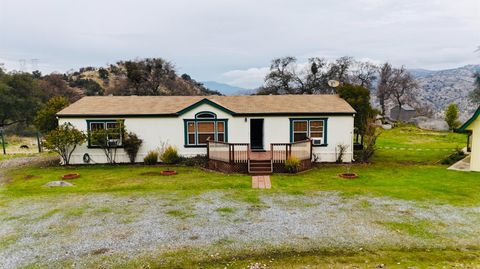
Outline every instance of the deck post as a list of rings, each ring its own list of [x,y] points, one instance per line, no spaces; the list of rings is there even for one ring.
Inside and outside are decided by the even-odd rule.
[[[233,163],[235,160],[235,145],[233,144],[230,146],[232,147],[231,154],[232,152],[231,157],[231,161],[229,162]]]
[[[209,157],[210,153],[210,141],[211,140],[207,139],[207,160],[211,159],[210,158],[210,155]]]
[[[310,163],[312,161],[313,155],[313,144],[311,139],[309,139],[310,143]]]

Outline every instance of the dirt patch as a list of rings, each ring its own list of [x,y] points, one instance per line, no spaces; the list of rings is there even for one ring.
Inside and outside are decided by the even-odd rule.
[[[95,250],[94,250],[89,253],[92,255],[98,255],[106,253],[110,251],[110,249],[106,248],[100,248]]]

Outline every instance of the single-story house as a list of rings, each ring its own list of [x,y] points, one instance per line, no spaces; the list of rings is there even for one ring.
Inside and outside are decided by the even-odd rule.
[[[276,162],[278,167],[284,163],[285,159],[292,155],[306,161],[335,162],[338,156],[340,145],[346,145],[347,149],[343,156],[343,162],[351,162],[353,158],[353,136],[355,111],[347,102],[336,95],[268,95],[264,96],[98,96],[84,97],[57,113],[59,124],[68,123],[86,133],[98,129],[114,129],[118,121],[123,121],[126,131],[136,133],[143,141],[135,162],[142,162],[147,153],[166,144],[176,147],[180,155],[187,157],[206,153],[212,161],[219,161],[213,166],[220,170],[254,170],[250,166],[263,166],[253,162],[267,162],[272,171]],[[102,150],[89,139],[87,143],[76,148],[71,157],[71,164],[96,163],[108,162]],[[119,146],[116,160],[120,163],[129,161],[127,154],[121,149],[122,141],[121,134],[111,135]],[[222,166],[221,162],[238,164],[236,168]]]
[[[457,131],[471,133],[471,144],[470,169],[472,171],[476,171],[480,172],[480,106],[471,118],[464,123]]]

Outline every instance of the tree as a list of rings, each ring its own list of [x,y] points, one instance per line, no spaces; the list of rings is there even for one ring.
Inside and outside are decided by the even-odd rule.
[[[77,146],[83,144],[86,140],[86,135],[82,132],[78,130],[69,123],[65,123],[59,126],[54,130],[47,134],[45,137],[44,147],[59,154],[62,160],[65,165],[69,165],[71,156]]]
[[[379,82],[378,80],[376,95],[381,107],[381,114],[385,116],[385,112],[386,108],[385,105],[386,100],[388,100],[392,85],[393,80],[392,79],[393,75],[393,71],[391,66],[388,62],[384,64],[383,64],[381,68],[380,67],[379,78]]]
[[[262,90],[262,94],[293,94],[298,93],[297,91],[298,85],[296,85],[300,80],[295,71],[296,57],[285,57],[283,58],[278,58],[273,60],[270,67],[270,73],[266,75],[265,80],[265,86]]]
[[[474,89],[469,95],[470,98],[473,103],[480,105],[480,72],[475,72],[474,76],[473,74],[474,81],[475,79],[474,84],[475,88]]]
[[[126,151],[129,157],[131,163],[135,163],[135,160],[140,147],[141,146],[143,142],[135,133],[129,132],[127,133],[125,132],[123,143],[124,150]]]
[[[31,123],[37,110],[41,104],[41,95],[36,81],[31,74],[25,73],[13,73],[11,74],[4,74],[0,76],[0,128],[22,122],[27,123]]]
[[[98,72],[99,76],[102,80],[107,80],[109,77],[109,73],[107,69],[103,68],[99,68]]]
[[[350,82],[352,84],[359,85],[368,89],[371,89],[374,81],[377,79],[378,68],[375,64],[368,62],[354,61],[353,64],[354,69],[352,71]]]
[[[64,97],[58,96],[50,99],[41,110],[38,111],[36,115],[34,120],[34,124],[38,130],[43,133],[47,133],[54,130],[58,127],[58,121],[56,117],[56,113],[57,113],[61,110],[69,105],[68,100]]]
[[[56,96],[63,96],[68,99],[69,102],[74,102],[82,97],[81,91],[72,87],[66,80],[64,75],[60,74],[51,74],[45,76],[39,80],[38,79],[38,84],[40,89],[43,94],[42,98],[44,102],[45,102]]]
[[[342,98],[347,102],[355,109],[356,113],[354,121],[354,125],[357,131],[357,133],[363,136],[365,132],[368,120],[374,116],[375,112],[370,103],[370,91],[364,87],[357,85],[348,84],[344,84],[337,88],[337,92],[341,98]]]
[[[370,159],[374,154],[376,150],[376,141],[377,139],[381,134],[378,127],[375,125],[374,118],[369,118],[367,121],[365,131],[363,137],[363,148],[360,152],[360,158],[362,162],[369,162]]]
[[[402,67],[398,69],[394,69],[393,72],[391,84],[388,88],[388,96],[398,105],[399,111],[397,118],[398,121],[400,118],[400,113],[403,105],[415,98],[414,95],[414,91],[418,86],[415,80],[411,74],[402,66]]]
[[[103,88],[100,84],[95,81],[91,79],[77,79],[70,82],[70,86],[79,88],[88,96],[100,96],[104,95],[105,90]]]
[[[459,110],[457,105],[453,103],[449,105],[445,111],[445,121],[446,121],[448,125],[450,130],[454,130],[454,129],[459,127],[461,123],[460,122],[458,119],[459,117]]]

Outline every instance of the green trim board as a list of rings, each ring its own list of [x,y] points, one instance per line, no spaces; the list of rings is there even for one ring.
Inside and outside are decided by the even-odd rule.
[[[215,129],[214,131],[215,135],[218,135],[217,128],[217,122],[223,122],[224,124],[224,142],[228,142],[228,119],[220,119],[214,118],[216,119],[183,119],[184,123],[184,147],[187,148],[203,148],[208,146],[205,144],[199,144],[197,143],[198,137],[198,132],[196,128],[195,135],[195,144],[188,144],[188,123],[190,122],[194,122],[196,127],[197,126],[197,122],[215,122]]]
[[[236,113],[232,111],[210,100],[206,98],[203,99],[181,110],[176,113],[177,115],[181,115],[198,107],[204,104],[207,104],[229,114],[233,115]]]
[[[310,133],[310,121],[323,121],[324,125],[323,139],[323,143],[319,145],[311,145],[314,147],[324,147],[328,146],[328,118],[322,117],[324,118],[319,117],[321,118],[289,118],[290,124],[290,143],[293,143],[293,122],[296,121],[307,121],[308,123],[308,131],[306,132]]]
[[[473,116],[458,129],[456,130],[459,132],[465,132],[468,127],[480,116],[480,106],[479,106]]]

